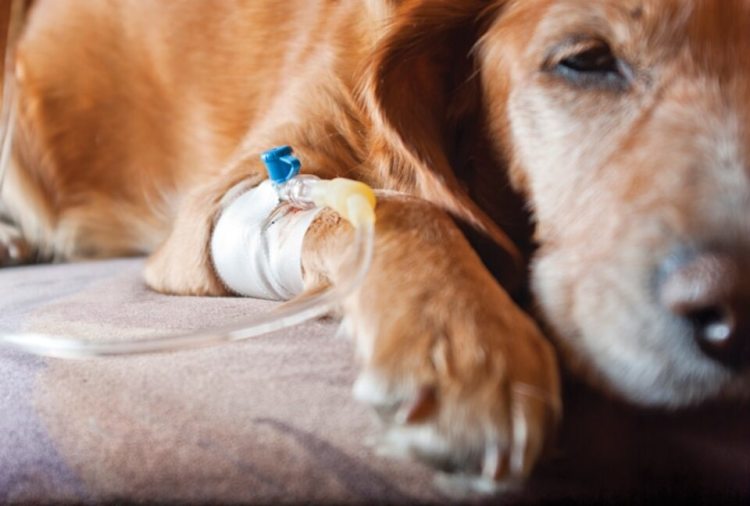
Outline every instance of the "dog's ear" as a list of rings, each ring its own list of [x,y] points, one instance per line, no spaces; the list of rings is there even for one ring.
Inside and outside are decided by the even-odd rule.
[[[382,179],[397,188],[405,188],[443,207],[456,216],[483,231],[517,261],[521,258],[516,248],[503,232],[469,196],[462,181],[461,167],[466,158],[483,154],[467,152],[467,137],[483,135],[475,130],[481,119],[481,92],[473,49],[485,29],[502,7],[502,1],[474,0],[406,0],[398,3],[391,23],[379,43],[373,59],[369,63],[362,93],[373,123],[372,160]]]

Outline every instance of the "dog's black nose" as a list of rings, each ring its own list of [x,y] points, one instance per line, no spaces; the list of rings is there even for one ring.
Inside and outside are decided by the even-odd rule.
[[[699,346],[705,354],[729,367],[737,369],[750,364],[750,297],[737,261],[729,256],[718,253],[702,253],[676,260],[672,257],[670,268],[660,287],[660,298],[662,305],[674,314],[690,323]]]

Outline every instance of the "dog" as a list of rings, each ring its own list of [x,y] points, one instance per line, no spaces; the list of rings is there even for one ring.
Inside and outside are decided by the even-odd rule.
[[[186,295],[228,295],[213,269],[208,244],[225,195],[238,184],[257,185],[264,177],[258,154],[274,145],[291,144],[303,162],[303,171],[323,177],[346,176],[390,192],[378,200],[374,261],[365,283],[343,304],[343,326],[353,336],[361,371],[354,393],[385,418],[385,442],[394,450],[498,483],[528,477],[561,416],[558,360],[597,388],[638,405],[673,408],[746,397],[750,389],[750,271],[743,261],[750,249],[750,66],[750,3],[746,0],[453,0],[102,2],[95,0],[34,0],[13,61],[19,96],[16,142],[2,193],[5,259],[19,259],[25,250],[46,261],[149,254],[144,280],[157,292]],[[352,231],[334,212],[322,212],[306,233],[302,260],[307,290],[336,283]]]

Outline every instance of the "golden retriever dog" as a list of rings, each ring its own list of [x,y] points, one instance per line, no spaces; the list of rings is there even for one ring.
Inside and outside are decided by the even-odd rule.
[[[388,191],[379,199],[374,262],[365,283],[343,304],[343,325],[353,338],[362,373],[354,387],[356,397],[373,405],[385,420],[384,441],[392,449],[498,483],[529,475],[561,414],[558,361],[602,390],[640,405],[678,408],[717,399],[738,399],[750,392],[750,265],[745,261],[750,247],[750,0],[297,0],[165,1],[34,0],[12,64],[18,92],[17,136],[2,192],[4,258],[9,262],[29,254],[45,261],[150,254],[144,278],[155,291],[187,295],[227,295],[213,268],[208,244],[226,193],[241,182],[250,187],[266,177],[258,154],[276,145],[292,145],[309,174],[350,177]],[[336,282],[353,232],[333,211],[320,214],[304,237],[303,268],[308,290]]]

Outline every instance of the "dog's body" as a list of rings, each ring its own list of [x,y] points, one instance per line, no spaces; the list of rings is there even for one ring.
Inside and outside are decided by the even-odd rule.
[[[344,307],[345,326],[355,336],[364,371],[355,388],[359,397],[394,414],[389,430],[391,445],[497,479],[528,474],[559,414],[558,372],[551,348],[530,318],[490,274],[445,210],[484,231],[503,251],[499,274],[508,290],[522,257],[503,231],[512,228],[506,204],[513,201],[503,183],[508,176],[534,213],[539,248],[532,271],[536,298],[565,355],[598,385],[646,404],[683,405],[715,397],[742,396],[749,390],[743,310],[748,307],[739,257],[748,249],[748,146],[750,114],[750,68],[742,69],[740,55],[750,48],[750,2],[697,0],[587,1],[578,0],[468,1],[427,0],[187,2],[36,0],[19,46],[15,73],[20,93],[18,131],[13,160],[2,191],[3,210],[42,257],[62,259],[152,253],[145,275],[150,286],[167,293],[218,295],[227,293],[213,271],[208,252],[209,235],[225,194],[241,181],[251,185],[263,178],[258,153],[275,145],[292,144],[309,173],[344,176],[412,195],[385,197],[379,204],[375,261],[366,283]],[[316,220],[305,238],[303,265],[308,288],[335,281],[350,230],[329,212]],[[723,192],[726,202],[712,202],[707,196]],[[728,291],[715,285],[739,279]]]

